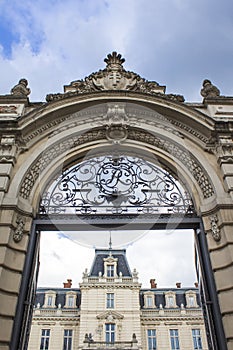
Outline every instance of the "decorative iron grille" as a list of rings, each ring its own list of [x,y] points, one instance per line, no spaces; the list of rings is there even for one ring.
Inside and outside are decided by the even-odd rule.
[[[95,214],[137,214],[142,213],[146,214],[159,213],[193,213],[193,207],[192,201],[182,184],[178,181],[166,170],[140,158],[129,156],[118,156],[114,157],[109,155],[86,160],[70,168],[62,173],[49,187],[43,196],[40,205],[40,214],[78,214],[82,215]]]

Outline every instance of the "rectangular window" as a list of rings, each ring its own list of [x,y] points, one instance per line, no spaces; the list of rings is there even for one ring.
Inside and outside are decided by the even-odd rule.
[[[48,296],[47,302],[47,306],[52,306],[53,297],[52,296]]]
[[[72,296],[68,296],[68,307],[72,308],[74,305],[74,297]]]
[[[179,350],[180,348],[179,343],[179,339],[178,330],[176,329],[171,329],[170,331],[170,335],[171,349],[174,350]]]
[[[189,296],[189,305],[190,307],[194,307],[194,296]]]
[[[148,346],[148,350],[155,350],[156,348],[156,330],[154,329],[148,329],[147,332]]]
[[[105,327],[105,333],[106,339],[106,343],[114,343],[115,341],[115,324],[106,324]]]
[[[193,345],[195,350],[196,349],[202,349],[200,350],[204,349],[202,347],[202,343],[200,329],[192,329]]]
[[[107,277],[114,277],[114,265],[107,265]]]
[[[108,308],[114,308],[114,293],[107,293],[106,306]]]
[[[50,329],[42,329],[41,333],[41,337],[40,350],[48,350],[49,348],[49,343],[50,333]]]
[[[64,335],[63,350],[71,350],[72,348],[72,330],[68,329],[66,330],[64,330]]]
[[[173,296],[169,296],[168,299],[168,306],[170,307],[174,307],[174,297]]]
[[[152,296],[147,296],[147,307],[152,307],[153,303],[152,305]]]

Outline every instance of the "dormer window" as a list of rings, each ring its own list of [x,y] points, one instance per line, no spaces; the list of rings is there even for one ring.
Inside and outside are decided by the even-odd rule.
[[[64,307],[67,308],[75,308],[76,306],[76,300],[77,296],[75,292],[71,291],[70,291],[66,293],[66,302]]]
[[[114,265],[107,265],[107,277],[114,277]]]
[[[172,307],[170,308],[174,307],[174,296],[168,296],[168,307]]]
[[[168,292],[166,292],[165,295],[165,299],[166,303],[165,307],[168,308],[175,308],[177,307],[176,302],[176,294],[174,292],[170,291]]]
[[[155,306],[155,296],[153,292],[146,292],[144,295],[144,307],[147,308],[154,308]]]
[[[117,277],[117,263],[118,259],[113,257],[114,256],[110,255],[108,257],[103,259],[104,261],[104,277],[110,278]]]
[[[51,290],[52,291],[47,291],[45,294],[45,298],[43,307],[45,308],[49,307],[47,308],[54,308],[55,306],[56,292]]]
[[[191,290],[189,291],[187,291],[186,294],[186,307],[189,308],[193,308],[198,307],[196,297],[196,293]]]

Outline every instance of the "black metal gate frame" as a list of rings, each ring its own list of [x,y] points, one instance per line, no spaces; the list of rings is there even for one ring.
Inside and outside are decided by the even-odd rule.
[[[166,214],[157,216],[131,215],[96,215],[92,217],[88,216],[68,215],[56,215],[52,216],[40,215],[33,221],[30,236],[22,279],[21,286],[13,329],[10,350],[26,350],[27,348],[33,305],[33,294],[36,288],[35,283],[37,276],[36,266],[38,263],[38,257],[40,234],[41,231],[87,231],[120,230],[123,228],[125,230],[145,230],[178,229],[193,229],[195,233],[195,243],[197,256],[200,269],[200,277],[203,296],[207,318],[207,332],[209,349],[218,350],[227,350],[227,346],[222,321],[217,295],[214,277],[211,265],[206,238],[201,218],[193,214],[180,216],[176,214]]]

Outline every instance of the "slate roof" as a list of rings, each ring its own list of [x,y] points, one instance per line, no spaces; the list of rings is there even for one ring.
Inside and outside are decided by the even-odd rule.
[[[45,292],[50,291],[50,290],[56,292],[55,306],[56,305],[57,307],[60,303],[62,308],[65,305],[66,293],[70,291],[75,292],[76,292],[77,296],[76,300],[76,304],[77,308],[79,308],[81,304],[81,293],[80,289],[74,288],[51,288],[47,287],[49,288],[38,288],[36,292],[36,295],[34,305],[36,306],[39,302],[41,307],[44,305],[45,296]]]
[[[103,276],[104,272],[104,263],[103,259],[109,257],[109,253],[111,252],[112,257],[116,258],[118,259],[117,264],[117,275],[118,273],[118,276],[121,271],[123,277],[132,277],[131,271],[126,257],[126,250],[124,249],[118,250],[112,249],[111,251],[108,249],[104,250],[96,249],[95,252],[95,257],[90,272],[90,276],[91,276],[95,277],[99,275],[99,272],[101,272]]]
[[[175,292],[176,296],[176,305],[180,308],[182,303],[186,308],[186,298],[185,293],[188,291],[194,291],[196,294],[197,302],[198,306],[201,306],[199,292],[198,288],[196,288],[190,287],[192,288],[186,287],[188,288],[175,288],[147,289],[141,289],[140,292],[140,303],[141,309],[144,305],[144,296],[145,292],[153,292],[155,296],[155,304],[159,309],[160,303],[164,308],[165,306],[165,293],[169,291]]]

